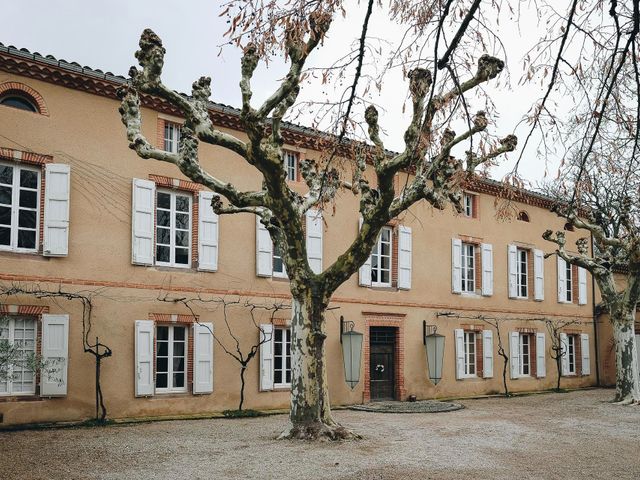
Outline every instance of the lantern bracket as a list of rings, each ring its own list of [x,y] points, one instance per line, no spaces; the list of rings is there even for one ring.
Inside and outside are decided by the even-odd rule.
[[[355,327],[355,322],[353,321],[348,321],[344,320],[344,316],[340,315],[340,343],[342,343],[342,334],[347,332],[348,331],[353,331]]]
[[[427,321],[423,319],[423,344],[426,345],[426,337],[429,335],[435,335],[437,332],[437,326],[435,325],[427,325]]]

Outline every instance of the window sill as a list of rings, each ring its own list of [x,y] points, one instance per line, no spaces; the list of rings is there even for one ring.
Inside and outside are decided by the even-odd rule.
[[[291,386],[289,385],[280,385],[278,386],[274,386],[274,388],[270,391],[279,392],[290,392],[291,390]]]
[[[176,273],[178,272],[191,273],[195,273],[199,270],[191,267],[179,267],[175,266],[157,265],[153,265],[151,266],[147,266],[148,269],[161,272],[172,272]]]
[[[146,397],[147,398],[152,398],[150,399],[157,398],[155,399],[177,398],[183,398],[186,396],[190,395],[190,391],[178,392],[162,392],[155,391],[155,392],[154,396]]]
[[[289,283],[290,281],[289,277],[287,276],[278,276],[272,275],[271,278],[274,281],[278,282],[282,282]]]
[[[0,395],[0,403],[17,402],[26,402],[41,401],[45,401],[49,398],[37,396],[35,393],[32,394],[28,394],[12,395],[14,394],[6,395],[4,394]]]
[[[52,257],[46,257],[42,255],[37,251],[33,250],[22,250],[8,249],[0,248],[0,256],[13,257],[17,256],[30,258],[31,259],[37,259],[47,261]]]

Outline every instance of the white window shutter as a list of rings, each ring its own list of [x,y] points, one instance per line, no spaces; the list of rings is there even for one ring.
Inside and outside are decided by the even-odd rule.
[[[401,289],[407,290],[411,289],[412,273],[412,228],[400,224],[398,231],[399,232],[398,241],[398,288]]]
[[[566,333],[560,333],[561,350],[562,354],[561,361],[561,372],[563,376],[568,375],[569,373],[569,361],[568,342],[568,338]]]
[[[454,238],[452,240],[452,293],[461,293],[462,291],[462,242],[460,239]]]
[[[463,329],[455,329],[454,332],[455,336],[456,370],[456,379],[460,379],[464,378],[465,355],[464,348],[464,333]]]
[[[217,271],[218,265],[219,224],[219,220],[218,215],[212,210],[211,203],[215,193],[208,191],[199,191],[198,225],[198,270],[211,271]]]
[[[545,336],[545,332],[536,332],[536,374],[537,378],[542,378],[546,376],[546,355]]]
[[[137,320],[135,323],[135,397],[146,396],[154,395],[154,322],[149,320]]]
[[[544,255],[543,251],[538,249],[533,249],[534,263],[534,301],[544,301]]]
[[[152,265],[154,257],[154,235],[155,221],[154,217],[155,203],[155,183],[147,180],[133,178],[132,206],[132,263],[140,265]]]
[[[67,164],[46,164],[45,173],[44,229],[43,255],[48,256],[64,256],[68,255],[69,220],[70,218],[69,210],[70,204],[70,166]]]
[[[256,260],[257,276],[266,277],[271,277],[273,270],[273,243],[269,233],[265,226],[261,222],[259,216],[256,216]]]
[[[64,314],[60,315],[56,314],[42,314],[42,338],[41,353],[44,364],[41,374],[40,396],[63,396],[67,394],[68,349],[69,323],[69,315]]]
[[[578,284],[579,288],[578,303],[579,305],[583,305],[587,304],[587,271],[582,267],[578,267]]]
[[[581,375],[590,375],[590,352],[589,335],[584,333],[580,335],[581,341],[581,355],[582,359],[581,360],[582,368]]]
[[[310,268],[314,273],[319,274],[323,271],[323,231],[324,229],[322,213],[316,210],[311,209],[306,212],[306,241],[307,257]]]
[[[510,244],[508,247],[508,298],[517,298],[518,294],[517,283],[517,249],[516,245]]]
[[[493,376],[494,350],[493,345],[493,331],[486,329],[483,332],[483,378],[492,378]]]
[[[482,252],[482,296],[493,296],[493,254],[492,245],[483,243],[481,246]]]
[[[566,303],[566,262],[559,256],[557,256],[557,266],[558,288],[558,302],[562,303]]]
[[[273,324],[260,324],[260,340],[265,342],[260,345],[260,391],[266,391],[273,390],[274,379],[273,376],[274,361],[273,346],[274,341],[273,328]]]
[[[193,373],[194,377],[193,382],[193,394],[207,394],[213,392],[213,323],[194,323],[193,328]]]
[[[510,368],[511,378],[515,379],[519,378],[520,366],[519,367],[520,359],[520,354],[519,350],[520,342],[520,336],[519,332],[510,332],[509,339],[510,337]]]
[[[366,262],[360,267],[359,272],[359,286],[371,286],[371,256],[369,256]],[[359,228],[362,229],[363,220],[361,216],[359,219]]]

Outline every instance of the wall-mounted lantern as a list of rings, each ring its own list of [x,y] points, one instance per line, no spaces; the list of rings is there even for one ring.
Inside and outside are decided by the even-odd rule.
[[[340,340],[342,345],[345,375],[345,380],[352,390],[359,383],[360,377],[360,370],[362,354],[363,334],[353,330],[356,324],[352,321],[345,321],[343,315],[340,318]]]
[[[437,334],[437,327],[434,325],[427,325],[426,320],[423,323],[423,342],[425,346],[428,372],[430,380],[436,385],[438,384],[442,377],[442,372],[444,356],[445,337],[443,335]]]

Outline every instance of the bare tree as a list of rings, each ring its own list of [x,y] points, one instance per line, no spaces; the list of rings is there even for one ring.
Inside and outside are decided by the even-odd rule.
[[[324,346],[326,335],[325,312],[336,289],[352,276],[367,259],[383,226],[422,199],[441,210],[451,203],[461,212],[462,185],[477,167],[515,148],[517,140],[513,135],[496,142],[489,138],[468,150],[463,161],[452,156],[452,148],[486,131],[489,121],[484,111],[468,116],[470,106],[465,96],[503,71],[504,62],[487,54],[477,57],[475,71],[466,78],[459,78],[451,62],[478,9],[460,5],[461,19],[449,13],[452,1],[439,3],[430,10],[412,2],[400,2],[405,13],[407,3],[420,10],[423,16],[419,20],[422,31],[430,30],[435,43],[434,56],[429,62],[418,56],[407,75],[413,115],[404,135],[405,147],[401,153],[389,154],[381,138],[378,109],[370,104],[363,113],[370,146],[340,141],[340,148],[335,148],[335,138],[317,134],[317,149],[349,156],[341,168],[332,164],[333,154],[323,161],[302,161],[301,172],[309,191],[304,197],[287,186],[282,150],[285,131],[283,119],[299,96],[305,64],[313,50],[324,41],[334,16],[344,7],[339,0],[282,2],[286,7],[278,8],[278,2],[242,2],[242,13],[234,19],[230,32],[249,30],[253,42],[245,43],[241,66],[242,107],[238,119],[248,138],[244,140],[214,127],[209,115],[210,79],[203,77],[194,82],[191,96],[181,95],[164,85],[161,79],[165,50],[159,37],[149,29],[143,32],[136,56],[141,68],[131,68],[129,86],[122,93],[121,115],[131,147],[140,157],[175,164],[185,176],[217,193],[212,206],[217,214],[247,213],[257,215],[283,256],[293,299],[292,340],[292,379],[290,424],[280,438],[354,438],[354,434],[335,422],[331,415]],[[358,196],[362,227],[348,248],[321,273],[314,273],[308,263],[302,219],[307,211],[334,202],[338,192],[345,190]],[[155,148],[142,134],[140,104],[145,95],[154,95],[177,107],[185,118],[178,153],[171,153]],[[262,190],[241,191],[229,181],[205,170],[199,161],[198,148],[200,141],[225,148],[254,167],[262,182]],[[289,61],[289,70],[277,89],[258,108],[252,105],[252,79],[258,62],[276,47],[281,47]],[[444,54],[438,51],[438,41],[444,42],[444,19],[455,32]],[[448,127],[451,117],[460,114],[466,119],[464,132],[458,135]],[[402,172],[411,172],[404,185],[398,188],[393,180]],[[434,80],[440,70],[450,72],[436,84]],[[243,36],[238,36],[235,42],[241,46]],[[407,24],[419,17],[406,17]],[[234,9],[239,2],[229,2]]]
[[[290,305],[276,303],[271,305],[253,303],[248,299],[244,300],[240,299],[231,300],[224,298],[204,298],[200,296],[196,298],[172,298],[165,295],[157,298],[161,301],[184,305],[191,313],[194,319],[198,323],[198,317],[193,309],[195,305],[203,305],[214,304],[222,307],[223,316],[227,333],[230,337],[234,346],[229,348],[218,333],[210,332],[218,345],[222,348],[224,352],[236,361],[240,366],[240,398],[237,412],[242,412],[245,396],[245,375],[251,361],[259,352],[262,345],[271,341],[271,334],[267,334],[259,325],[256,318],[257,311],[267,312],[271,323],[278,312],[291,309]],[[241,340],[229,322],[229,308],[240,308],[244,312],[248,311],[253,325],[258,333],[255,341],[249,343],[246,349],[244,349]]]
[[[561,337],[561,330],[571,325],[578,323],[577,321],[573,320],[544,319],[545,324],[551,340],[551,358],[556,362],[557,376],[556,391],[560,392],[560,384],[562,373],[562,359],[568,354],[567,350],[567,346],[562,344]]]

